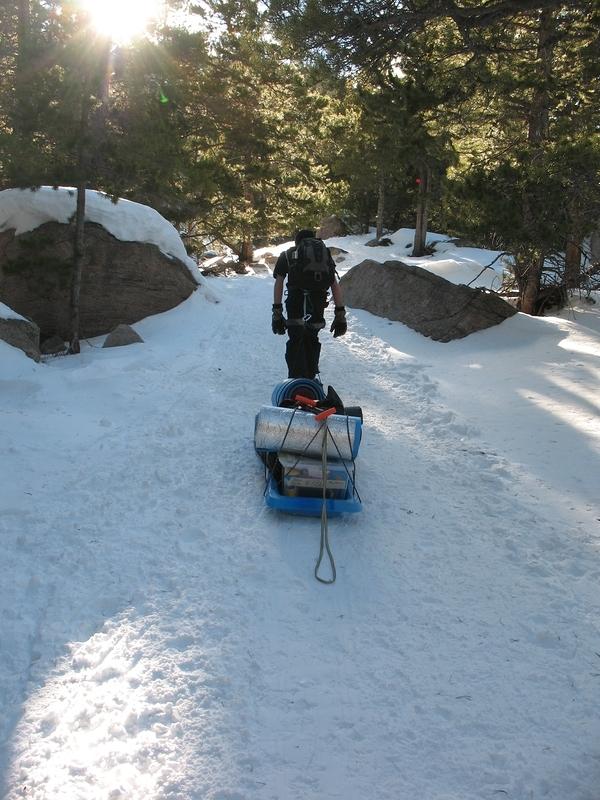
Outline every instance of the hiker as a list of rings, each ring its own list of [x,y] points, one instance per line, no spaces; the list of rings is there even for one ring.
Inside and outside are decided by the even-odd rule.
[[[337,280],[333,258],[322,240],[317,238],[314,230],[302,229],[296,234],[294,247],[282,252],[279,256],[273,272],[275,280],[272,314],[272,329],[274,334],[288,334],[285,357],[288,368],[288,377],[314,379],[319,372],[319,360],[321,345],[318,338],[320,330],[325,327],[324,310],[328,303],[328,291],[331,290],[335,306],[334,320],[330,328],[334,338],[344,335],[347,330],[346,316],[341,289]],[[284,315],[282,303],[284,283],[287,276],[286,319]]]

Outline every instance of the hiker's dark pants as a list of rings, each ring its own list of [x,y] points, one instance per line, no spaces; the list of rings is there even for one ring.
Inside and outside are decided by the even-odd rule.
[[[285,356],[288,369],[288,378],[305,378],[314,379],[319,371],[319,359],[321,348],[321,344],[318,339],[319,331],[325,326],[324,311],[326,300],[326,293],[322,292],[312,293],[305,297],[304,293],[289,289],[286,301],[288,339]]]
[[[288,325],[288,339],[285,356],[288,367],[288,378],[306,378],[313,379],[319,371],[319,360],[321,345],[318,339],[318,330],[302,324]]]

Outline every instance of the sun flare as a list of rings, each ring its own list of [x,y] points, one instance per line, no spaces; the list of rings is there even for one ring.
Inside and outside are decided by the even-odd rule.
[[[156,20],[164,6],[162,0],[79,0],[89,15],[93,27],[101,34],[109,37],[114,41],[122,44],[130,41],[143,33],[151,22]]]

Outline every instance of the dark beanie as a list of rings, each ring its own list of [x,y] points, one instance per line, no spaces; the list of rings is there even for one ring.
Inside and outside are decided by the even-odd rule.
[[[306,238],[315,238],[316,234],[314,230],[306,229],[302,229],[297,232],[295,236],[295,244],[298,245],[300,241]]]

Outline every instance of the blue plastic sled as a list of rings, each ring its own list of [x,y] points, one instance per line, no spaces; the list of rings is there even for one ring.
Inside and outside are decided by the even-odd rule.
[[[280,493],[276,480],[271,474],[269,478],[265,493],[265,500],[268,507],[290,514],[309,516],[321,516],[323,500],[318,497],[287,496]],[[355,513],[362,510],[362,504],[358,499],[350,482],[345,499],[326,499],[327,516],[338,516],[344,513]]]

